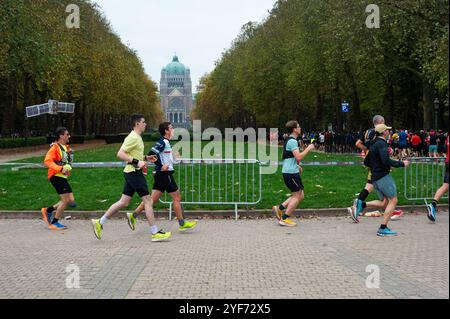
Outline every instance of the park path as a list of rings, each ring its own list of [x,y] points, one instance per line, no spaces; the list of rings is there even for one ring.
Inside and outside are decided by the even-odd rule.
[[[39,146],[7,149],[0,150],[0,163],[10,162],[13,161],[20,160],[32,157],[42,156],[43,157],[49,149],[49,145],[43,145]],[[103,140],[90,140],[92,141],[87,141],[83,144],[75,144],[71,145],[72,149],[79,151],[81,150],[92,149],[107,143]]]
[[[169,242],[151,243],[148,225],[140,218],[135,232],[130,231],[125,219],[109,221],[105,226],[101,242],[94,238],[90,221],[78,220],[63,221],[70,229],[62,232],[53,232],[46,229],[37,215],[35,220],[0,220],[0,246],[9,248],[0,250],[0,298],[70,298],[81,299],[85,298],[222,299],[257,299],[350,298],[354,299],[386,298],[390,299],[427,298],[449,299],[449,214],[440,211],[437,224],[431,224],[424,214],[410,214],[390,224],[399,233],[399,237],[383,238],[375,236],[381,218],[365,218],[358,224],[353,224],[349,217],[300,219],[298,228],[284,228],[277,225],[273,219],[251,220],[200,220],[197,229],[188,233],[178,233],[176,221],[158,219],[158,226],[174,234]],[[79,279],[79,287],[67,286],[67,280],[76,269]],[[373,279],[379,274],[379,281]]]

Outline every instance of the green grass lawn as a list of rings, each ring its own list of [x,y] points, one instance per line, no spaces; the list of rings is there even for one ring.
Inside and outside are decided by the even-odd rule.
[[[301,203],[300,208],[339,208],[349,206],[356,195],[361,191],[365,184],[367,172],[364,166],[305,166],[302,177],[305,188],[305,200]],[[46,171],[42,169],[25,169],[14,172],[3,168],[0,172],[0,209],[7,210],[36,210],[57,202],[58,196],[48,181]],[[258,199],[258,190],[251,187],[254,176],[252,170],[245,172],[244,166],[241,167],[241,181],[231,179],[231,170],[235,169],[235,175],[238,176],[239,166],[229,164],[226,172],[223,167],[219,174],[217,165],[210,165],[206,181],[202,180],[200,188],[189,186],[189,181],[193,178],[196,182],[201,175],[197,168],[183,167],[186,171],[178,177],[175,172],[183,197],[189,201],[203,199],[209,194],[208,201],[231,200],[231,193],[225,194],[225,189],[235,186],[235,196],[241,196],[241,201],[250,201]],[[112,204],[120,198],[123,186],[123,176],[122,169],[118,168],[110,169],[100,168],[98,169],[75,169],[70,179],[78,206],[75,210],[105,210]],[[284,184],[279,166],[277,173],[262,176],[262,188],[261,201],[256,205],[248,206],[257,209],[267,209],[285,200],[289,196],[289,191]],[[76,162],[118,161],[115,156],[120,144],[103,146],[92,150],[79,151],[74,154]],[[330,155],[319,153],[312,153],[304,161],[361,161],[356,155]],[[399,204],[414,204],[403,197],[403,169],[395,169],[393,175],[397,184],[399,195]],[[187,205],[185,209],[216,209],[233,208],[233,206]],[[20,161],[26,163],[33,163],[42,162],[42,157]],[[129,208],[133,208],[140,202],[136,194]],[[168,205],[157,203],[156,209],[167,208]],[[245,181],[249,181],[247,199],[245,191]],[[148,179],[150,188],[153,183],[152,176],[150,173]],[[188,175],[188,180],[182,179],[184,174]],[[375,195],[371,194],[369,199],[375,199]],[[146,144],[146,149],[150,148],[151,144]],[[202,166],[203,171],[207,168]]]
[[[75,162],[115,162],[119,161],[116,156],[121,144],[111,144],[92,149],[80,151],[74,150],[74,158]],[[317,161],[321,162],[328,161],[349,161],[358,162],[362,161],[358,154],[350,155],[332,154],[328,154],[313,151],[306,157],[304,161]],[[205,154],[204,158],[224,158],[226,153],[225,150],[225,143],[220,144],[216,142],[212,143],[203,141],[201,144],[202,151],[208,144],[210,148],[218,147],[216,153]],[[180,151],[180,155],[184,158],[193,158],[194,147],[191,143],[179,142],[173,144],[174,151]],[[258,146],[254,144],[244,144],[244,158],[259,158],[258,153]],[[270,151],[274,153],[278,152],[277,156],[279,161],[281,161],[282,155],[282,148],[267,145],[265,151],[266,154],[270,154]],[[33,157],[13,162],[20,163],[42,163],[44,157]],[[145,152],[149,151],[154,144],[150,142],[145,144]],[[233,153],[232,157],[238,158],[236,149],[233,149]],[[251,145],[256,149],[255,154],[253,152],[249,152]]]

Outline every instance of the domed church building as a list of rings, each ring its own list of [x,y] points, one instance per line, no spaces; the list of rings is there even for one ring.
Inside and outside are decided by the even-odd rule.
[[[191,120],[190,115],[193,106],[192,85],[190,73],[190,69],[185,67],[182,63],[180,63],[178,58],[175,54],[171,63],[164,67],[161,72],[160,91],[161,106],[165,115],[165,119],[170,122],[173,123],[174,127],[180,127],[189,129],[191,126]]]

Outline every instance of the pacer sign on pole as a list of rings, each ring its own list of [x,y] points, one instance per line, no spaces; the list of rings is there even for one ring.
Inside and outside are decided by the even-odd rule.
[[[26,114],[27,118],[33,117],[45,114],[50,114],[55,115],[59,113],[74,113],[75,105],[76,104],[72,103],[60,102],[56,100],[49,100],[47,103],[26,107]]]

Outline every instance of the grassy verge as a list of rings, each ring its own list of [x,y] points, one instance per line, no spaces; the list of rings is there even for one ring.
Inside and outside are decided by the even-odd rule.
[[[300,208],[337,208],[349,206],[356,195],[361,191],[365,184],[367,173],[366,169],[361,166],[305,166],[302,177],[305,188],[306,197]],[[3,168],[0,172],[0,210],[37,210],[41,207],[57,202],[58,197],[46,177],[46,170],[38,169],[22,170],[15,172]],[[122,169],[105,169],[78,169],[74,170],[70,180],[78,205],[77,210],[105,210],[112,204],[119,199],[123,188],[123,176]],[[191,178],[197,181],[200,175],[198,168],[183,173],[190,178],[184,181],[182,173],[177,179],[183,197],[189,201],[214,192],[209,201],[215,201],[220,200],[231,201],[231,194],[224,194],[225,189],[235,186],[236,196],[241,196],[241,201],[252,201],[258,199],[258,189],[248,189],[247,198],[244,189],[246,180],[251,185],[253,174],[250,170],[247,174],[241,171],[241,181],[231,179],[231,168],[238,175],[238,166],[229,166],[228,171],[223,170],[219,173],[218,169],[210,166],[207,175],[207,180],[201,180],[201,186],[186,186]],[[276,174],[262,176],[262,187],[261,202],[248,208],[267,209],[284,201],[289,195],[289,191],[284,184],[279,167]],[[75,153],[75,162],[97,162],[118,161],[115,155],[121,144],[114,144]],[[347,155],[312,153],[304,161],[358,161],[362,160],[356,155]],[[403,169],[395,169],[393,175],[397,184],[399,195],[399,204],[412,204],[403,197]],[[185,209],[217,209],[232,208],[232,206],[186,205]],[[43,157],[36,157],[20,161],[26,163],[42,163]],[[182,150],[182,157],[192,156],[193,147]],[[136,194],[129,208],[133,208],[140,202]],[[149,173],[148,182],[150,189],[153,183],[153,177]],[[169,206],[158,203],[156,209],[165,208]],[[224,145],[217,145],[219,152],[224,152]],[[281,149],[273,149],[278,151],[278,159],[281,160]],[[153,143],[146,143],[146,150],[150,149]],[[245,158],[249,156],[248,147],[245,148]],[[208,142],[202,142],[202,149],[206,146]],[[217,158],[217,154],[212,154],[211,158]],[[370,199],[375,199],[375,195],[371,194]]]
[[[85,150],[77,152],[75,148],[74,156],[75,162],[118,162],[116,154],[122,144],[109,144],[93,149]],[[256,158],[264,160],[258,156],[258,152],[261,148],[267,155],[271,152],[277,155],[278,160],[281,161],[282,155],[282,148],[265,145],[265,151],[264,147],[256,144],[245,144],[243,147],[243,156],[236,156],[239,154],[234,146],[233,150],[232,157],[237,158]],[[321,162],[328,161],[361,161],[361,158],[356,154],[352,155],[332,154],[327,154],[319,152],[311,152],[304,161],[317,161]],[[202,142],[201,145],[202,150],[208,149],[212,151],[207,154],[202,154],[204,158],[220,158],[230,157],[225,150],[225,143],[218,143]],[[185,158],[192,158],[194,153],[194,147],[192,143],[177,142],[173,144],[174,151],[179,151],[181,156]],[[44,157],[33,157],[14,162],[21,163],[42,163]],[[145,152],[150,150],[154,143],[149,142],[145,143]],[[251,145],[256,149],[255,155],[251,150]]]
[[[345,166],[323,167],[312,166],[304,168],[303,179],[306,197],[300,208],[317,208],[344,207],[349,206],[355,196],[364,186],[367,173],[363,167],[357,166]],[[21,170],[17,172],[7,171],[1,172],[0,185],[0,210],[37,210],[41,207],[49,205],[56,202],[58,198],[53,188],[48,181],[44,170]],[[78,205],[77,210],[104,210],[120,198],[123,186],[123,174],[121,169],[80,169],[75,171],[70,180]],[[266,209],[285,200],[289,194],[279,171],[275,174],[262,176],[262,199],[260,203],[250,208],[257,208]],[[403,175],[401,169],[396,169],[393,174],[396,181],[399,193],[399,204],[412,204],[402,196],[403,187]],[[218,209],[231,208],[230,206],[188,205],[185,209]],[[190,200],[189,189],[183,189],[183,182],[178,182],[184,197]],[[135,195],[131,208],[138,204],[139,199]],[[157,203],[156,208],[165,208],[168,206]],[[148,178],[150,188],[153,182],[151,174]],[[372,193],[370,198],[376,198]]]

